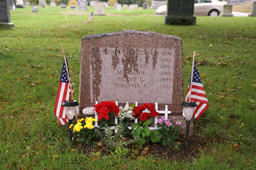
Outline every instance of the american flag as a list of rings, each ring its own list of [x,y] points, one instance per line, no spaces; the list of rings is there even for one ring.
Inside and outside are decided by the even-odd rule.
[[[192,91],[191,88],[191,84],[190,86],[191,81],[191,79],[189,83],[188,88],[186,95],[185,101],[188,102],[189,102],[189,97],[191,94],[191,102],[195,102],[198,106],[196,108],[194,112],[194,116],[195,120],[197,119],[205,112],[209,105],[205,90],[201,81],[199,73],[196,66],[196,63],[194,63],[193,79],[192,82]]]
[[[66,100],[69,100],[70,98],[72,86],[71,85],[71,81],[68,80],[68,76],[67,74],[68,68],[66,68],[65,61],[64,59],[63,64],[62,71],[57,94],[55,104],[54,111],[56,118],[57,116],[58,121],[61,126],[65,125],[68,121],[66,113],[64,112],[64,108],[61,104]]]
[[[93,18],[93,12],[91,12],[91,14],[89,18],[88,17],[88,22],[86,23],[92,22]]]

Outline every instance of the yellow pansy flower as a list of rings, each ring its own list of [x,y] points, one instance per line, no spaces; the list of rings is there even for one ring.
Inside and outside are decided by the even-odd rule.
[[[73,126],[73,122],[69,127],[70,130]]]
[[[83,118],[79,119],[76,121],[81,122],[85,119]]]

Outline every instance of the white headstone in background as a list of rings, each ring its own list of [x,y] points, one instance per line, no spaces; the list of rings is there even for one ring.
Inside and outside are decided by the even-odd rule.
[[[226,5],[223,5],[223,13],[220,15],[223,17],[233,17],[232,10],[232,5],[228,4],[224,4]]]
[[[133,9],[138,8],[138,4],[130,4],[129,7],[130,10],[135,10]]]
[[[54,6],[55,8],[56,5],[54,0],[51,0],[50,6]]]
[[[105,15],[104,12],[104,3],[102,2],[96,1],[95,4],[95,11],[94,15]]]
[[[38,12],[38,7],[37,6],[33,6],[32,8],[32,12]]]
[[[88,10],[88,4],[87,0],[79,0],[78,3],[78,7],[79,5],[78,9],[83,10]]]
[[[37,4],[43,8],[46,6],[47,6],[46,1],[47,0],[39,0],[39,4]]]
[[[248,15],[251,17],[256,17],[256,1],[254,1],[252,2],[251,13]]]
[[[90,6],[95,6],[95,1],[90,1]]]
[[[167,1],[165,0],[152,0],[152,4],[151,7],[152,9],[156,9],[160,6],[168,4],[167,3]]]
[[[19,8],[24,8],[24,1],[22,0],[16,0],[16,7]]]
[[[123,4],[123,7],[127,8],[129,6],[127,4]]]
[[[13,1],[14,0],[10,0],[10,8],[11,10],[15,10],[16,8]]]
[[[115,8],[117,9],[115,10],[120,10],[118,11],[122,10],[122,8],[121,4],[117,4]]]

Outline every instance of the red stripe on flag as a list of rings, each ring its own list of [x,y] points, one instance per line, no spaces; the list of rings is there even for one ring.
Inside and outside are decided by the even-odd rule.
[[[199,118],[200,118],[201,115],[206,111],[209,106],[208,102],[207,104],[203,110],[201,111],[197,117],[195,117],[195,121],[196,120]]]
[[[192,89],[191,95],[196,95],[201,97],[205,97],[206,99],[206,95],[202,93],[195,92],[194,93]]]
[[[57,95],[56,97],[54,110],[55,116],[56,114],[58,105],[58,101],[60,96],[60,92],[62,83],[60,81],[59,85]]]
[[[68,89],[68,83],[65,83],[64,92],[63,93],[63,97],[61,103],[63,103],[66,99],[66,97]],[[61,117],[63,117],[63,112],[64,108],[62,105],[60,108],[59,117],[63,118]]]

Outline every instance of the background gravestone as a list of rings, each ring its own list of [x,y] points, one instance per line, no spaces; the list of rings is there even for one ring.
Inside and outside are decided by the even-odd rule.
[[[95,11],[94,15],[101,15],[101,16],[105,15],[104,12],[104,3],[103,2],[95,1],[94,3],[95,7]]]
[[[46,0],[39,0],[39,4],[38,5],[44,8],[47,4],[46,5]]]
[[[194,17],[194,0],[168,0],[167,7],[167,15],[165,18],[165,24],[170,25],[192,25],[196,24],[196,17]]]
[[[142,5],[142,7],[144,10],[148,8],[148,5],[145,1]]]
[[[24,1],[22,0],[16,0],[16,7],[19,8],[24,8]]]
[[[251,13],[248,15],[251,17],[256,17],[256,1],[254,1],[252,2]]]
[[[83,10],[88,10],[88,4],[87,0],[79,0],[78,3],[78,7],[79,5],[78,9]]]
[[[122,9],[122,8],[121,4],[116,4],[115,9],[121,11]]]
[[[50,6],[54,6],[55,8],[56,5],[54,0],[51,0]]]
[[[15,25],[12,23],[10,23],[10,1],[8,0],[1,0],[0,3],[0,26],[6,26],[10,28],[11,27]]]
[[[164,109],[164,105],[168,104],[171,111],[175,113],[181,113],[182,109],[181,104],[183,100],[183,82],[182,59],[182,41],[177,37],[150,32],[134,31],[122,31],[120,32],[88,36],[82,39],[81,50],[80,93],[80,110],[86,107],[93,106],[96,101],[112,100],[121,103],[132,103],[137,102],[141,103],[156,102],[160,103],[160,109]]]
[[[167,4],[166,0],[152,0],[152,4],[151,7],[152,9],[156,9],[160,6],[165,5]]]

